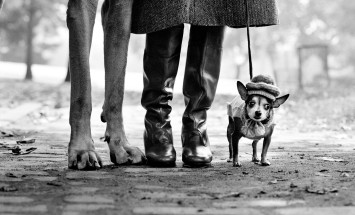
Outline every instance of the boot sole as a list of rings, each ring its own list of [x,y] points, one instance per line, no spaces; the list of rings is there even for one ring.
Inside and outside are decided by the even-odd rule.
[[[185,163],[184,162],[183,167],[188,168],[207,168],[212,167],[211,163]]]
[[[148,159],[147,164],[148,166],[155,167],[176,167],[176,165],[175,161],[165,162],[152,161]]]

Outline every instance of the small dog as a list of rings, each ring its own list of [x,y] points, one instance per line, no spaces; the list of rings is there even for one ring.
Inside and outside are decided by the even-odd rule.
[[[238,158],[238,145],[241,137],[245,137],[253,140],[252,146],[253,148],[252,162],[256,163],[260,162],[262,166],[269,166],[270,162],[266,158],[267,153],[271,140],[275,124],[273,121],[274,112],[274,108],[277,108],[285,102],[288,98],[289,94],[279,97],[280,91],[274,84],[272,77],[262,75],[258,75],[253,78],[245,87],[241,82],[237,81],[237,86],[240,96],[235,97],[233,101],[227,105],[228,109],[229,123],[227,129],[227,136],[229,144],[229,151],[230,157],[228,161],[229,162],[233,161],[233,166],[240,167],[241,165]],[[257,156],[257,142],[264,137],[261,158],[261,163]]]

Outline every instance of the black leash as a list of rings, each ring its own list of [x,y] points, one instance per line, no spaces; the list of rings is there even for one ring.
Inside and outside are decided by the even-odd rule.
[[[245,0],[246,10],[246,20],[247,32],[248,48],[249,64],[249,69],[250,79],[254,78],[253,77],[253,70],[252,57],[251,50],[250,33],[250,18],[249,9],[248,0]]]

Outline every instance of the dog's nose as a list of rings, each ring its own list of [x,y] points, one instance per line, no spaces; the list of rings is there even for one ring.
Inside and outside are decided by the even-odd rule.
[[[260,117],[262,115],[261,111],[256,111],[255,114],[255,116]]]

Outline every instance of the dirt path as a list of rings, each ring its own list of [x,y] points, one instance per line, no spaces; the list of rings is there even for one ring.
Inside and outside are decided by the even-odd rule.
[[[105,128],[99,120],[100,106],[99,95],[97,97],[92,119],[93,134],[97,149],[104,161],[105,167],[98,171],[73,171],[67,169],[66,148],[69,139],[68,110],[66,100],[55,109],[56,100],[46,104],[37,99],[30,101],[42,104],[40,108],[27,114],[19,119],[13,120],[4,117],[0,129],[4,133],[0,134],[0,214],[176,214],[278,214],[282,215],[297,214],[355,214],[355,163],[354,159],[355,139],[351,132],[343,132],[330,130],[306,132],[302,133],[299,128],[293,128],[281,120],[275,132],[269,151],[269,158],[273,164],[268,168],[251,163],[251,141],[244,139],[240,145],[242,168],[234,168],[226,160],[228,153],[227,141],[225,135],[226,122],[224,98],[217,99],[216,104],[209,113],[208,129],[214,155],[213,167],[197,169],[182,168],[181,155],[181,144],[179,134],[181,126],[181,116],[183,109],[180,101],[175,101],[172,115],[174,141],[177,151],[178,159],[177,168],[152,168],[145,166],[110,166],[107,145],[100,140]],[[143,149],[142,137],[144,110],[134,101],[135,95],[128,95],[124,110],[126,129],[130,143]],[[33,147],[38,149],[27,155],[12,155],[6,147],[12,147],[24,136],[35,139],[35,143],[21,144],[23,150]],[[3,105],[1,111],[11,112],[16,109]],[[24,100],[15,104],[17,108],[29,102]],[[61,97],[49,91],[50,95]]]

